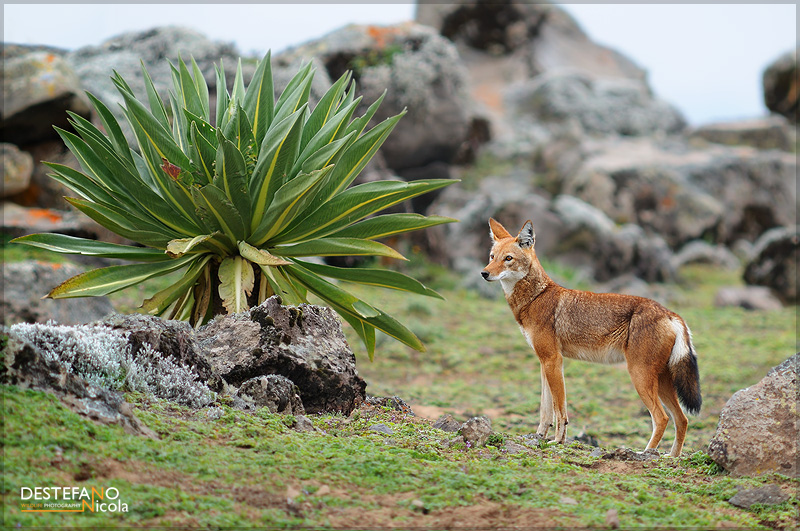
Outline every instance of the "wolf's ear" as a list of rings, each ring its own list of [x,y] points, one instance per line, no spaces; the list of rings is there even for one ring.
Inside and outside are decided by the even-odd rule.
[[[511,234],[498,222],[491,217],[489,221],[490,229],[490,236],[492,240],[496,242],[502,239],[511,237]]]
[[[524,225],[520,231],[519,235],[517,237],[517,241],[520,248],[525,249],[533,247],[535,242],[535,232],[532,223],[529,219]]]

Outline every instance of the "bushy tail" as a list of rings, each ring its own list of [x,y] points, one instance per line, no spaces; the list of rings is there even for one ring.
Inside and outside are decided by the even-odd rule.
[[[676,337],[669,361],[669,366],[674,386],[680,402],[688,414],[698,414],[702,404],[697,357],[691,339],[691,333],[687,325],[680,318],[673,318],[672,323],[676,333]]]

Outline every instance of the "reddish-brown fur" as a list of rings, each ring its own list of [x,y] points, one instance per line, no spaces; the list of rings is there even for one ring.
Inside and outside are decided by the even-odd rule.
[[[545,437],[550,427],[555,422],[555,442],[565,442],[568,420],[563,368],[563,357],[606,363],[626,362],[634,386],[652,416],[653,430],[647,449],[657,448],[669,420],[667,410],[676,424],[676,437],[671,450],[671,456],[679,456],[684,442],[688,421],[678,402],[691,412],[699,412],[701,401],[696,356],[692,345],[689,329],[680,317],[653,300],[620,294],[603,294],[567,289],[552,281],[542,267],[534,250],[535,235],[530,220],[515,238],[501,225],[492,218],[490,224],[493,245],[489,263],[481,273],[487,281],[500,280],[509,305],[520,328],[541,362],[542,397],[540,422],[537,433]]]

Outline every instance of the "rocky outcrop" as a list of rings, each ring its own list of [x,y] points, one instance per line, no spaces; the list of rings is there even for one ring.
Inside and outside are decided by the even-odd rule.
[[[744,274],[744,280],[749,283],[768,287],[785,302],[794,303],[798,302],[797,265],[800,258],[800,227],[796,226],[779,227],[766,232],[756,242],[753,249],[753,259],[747,264]]]
[[[762,82],[763,82],[764,100],[768,109],[785,117],[797,124],[798,120],[798,108],[800,96],[798,85],[798,79],[797,48],[783,54],[770,64],[764,72]]]
[[[276,374],[284,376],[297,385],[305,410],[310,413],[337,411],[347,415],[365,399],[366,384],[355,368],[355,356],[347,343],[337,317],[329,308],[303,304],[297,307],[283,306],[277,297],[271,297],[258,306],[242,313],[218,317],[197,332],[197,340],[202,352],[216,373],[229,384],[238,387],[248,380],[261,375]]]
[[[797,407],[800,396],[797,379],[800,354],[796,354],[783,363],[769,371],[765,378],[753,386],[740,390],[730,398],[721,412],[719,426],[709,445],[708,453],[716,463],[735,476],[748,476],[775,472],[792,477],[798,477],[797,456],[797,442],[800,437]]]
[[[752,148],[715,146],[699,149],[693,148],[681,140],[658,141],[650,138],[628,139],[609,139],[586,144],[587,155],[581,167],[572,174],[561,176],[561,182],[550,185],[560,192],[578,197],[597,207],[618,223],[633,223],[661,235],[674,249],[696,238],[708,238],[715,242],[731,244],[740,238],[753,241],[768,228],[793,222],[798,205],[796,192],[797,160],[792,154],[775,151],[760,151]]]
[[[142,392],[195,408],[204,407],[217,398],[216,393],[230,394],[235,407],[250,410],[266,407],[273,412],[301,415],[307,412],[348,414],[365,400],[365,383],[355,368],[355,357],[344,336],[339,321],[331,309],[310,305],[283,307],[277,297],[273,297],[247,312],[220,317],[196,331],[183,321],[170,321],[147,315],[114,315],[87,325],[65,326],[54,324],[16,324],[7,331],[12,340],[47,362],[50,372],[59,366],[58,373],[82,378],[98,388]],[[42,386],[47,387],[50,376],[45,375]]]
[[[75,265],[64,263],[52,263],[36,261],[3,263],[3,287],[0,308],[5,323],[9,325],[13,323],[24,322],[32,323],[52,320],[69,325],[87,323],[104,317],[114,311],[111,304],[106,297],[94,297],[83,299],[41,299],[42,295],[47,294],[53,287],[84,271]]]

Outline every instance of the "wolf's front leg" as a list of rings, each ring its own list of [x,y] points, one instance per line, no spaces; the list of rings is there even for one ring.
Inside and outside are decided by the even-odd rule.
[[[536,433],[541,437],[545,437],[553,423],[554,417],[553,403],[552,396],[545,372],[544,365],[540,363],[541,367],[541,387],[540,418],[540,422]]]
[[[566,395],[563,371],[563,360],[561,354],[557,352],[541,360],[544,373],[548,384],[554,413],[555,435],[554,441],[557,443],[564,443],[566,438],[566,432],[568,421]]]

